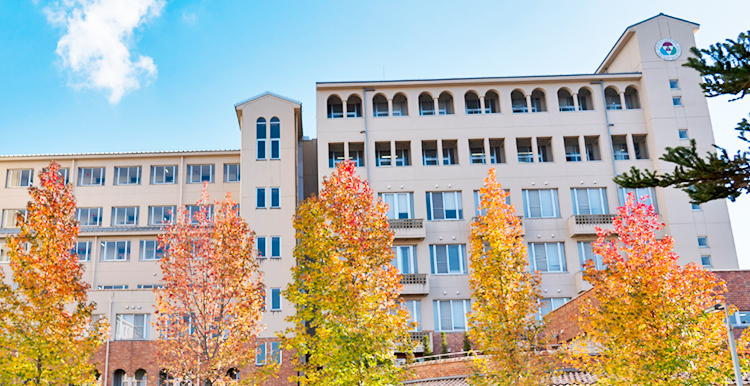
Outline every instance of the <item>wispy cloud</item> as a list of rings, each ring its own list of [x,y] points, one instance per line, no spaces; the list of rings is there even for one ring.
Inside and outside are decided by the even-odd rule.
[[[165,4],[164,0],[62,0],[45,8],[45,12],[50,23],[64,29],[65,33],[58,42],[56,53],[60,57],[65,68],[71,71],[71,85],[77,88],[82,87],[106,91],[110,104],[117,104],[125,93],[139,88],[142,81],[157,78],[157,69],[151,57],[141,55],[130,51],[135,47],[133,33],[136,28],[159,16]]]

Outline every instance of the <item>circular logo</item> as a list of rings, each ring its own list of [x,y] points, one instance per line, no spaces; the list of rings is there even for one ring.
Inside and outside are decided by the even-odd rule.
[[[655,48],[656,53],[661,59],[669,61],[675,60],[679,58],[681,54],[681,48],[680,44],[676,41],[669,38],[665,38],[660,40],[656,43]]]

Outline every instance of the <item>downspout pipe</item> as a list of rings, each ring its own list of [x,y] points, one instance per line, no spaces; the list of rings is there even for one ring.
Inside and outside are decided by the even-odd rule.
[[[362,99],[363,107],[364,126],[365,142],[365,164],[367,176],[368,183],[372,186],[371,181],[370,169],[369,148],[369,136],[367,122],[367,112],[366,105],[367,107],[366,92],[369,91],[376,91],[374,89],[363,87],[363,101]],[[348,159],[348,154],[344,156]]]
[[[614,150],[612,140],[611,131],[610,127],[613,125],[609,122],[608,113],[606,102],[605,91],[603,84],[603,79],[598,81],[593,81],[589,83],[594,84],[599,84],[601,88],[603,106],[605,118],[607,129],[608,141],[610,149],[611,158],[614,177],[617,177],[616,165],[615,164]]]
[[[103,385],[106,386],[108,383],[109,360],[110,347],[111,335],[107,337],[106,347],[105,360],[104,377],[104,381]],[[108,318],[112,320],[111,316],[112,312],[114,292],[113,292],[110,299],[109,305]]]

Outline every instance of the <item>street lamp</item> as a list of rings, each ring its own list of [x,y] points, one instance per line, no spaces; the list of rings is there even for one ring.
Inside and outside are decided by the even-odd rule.
[[[736,385],[739,386],[743,386],[741,370],[739,364],[738,356],[736,348],[732,326],[728,311],[728,307],[724,303],[719,303],[715,305],[704,310],[704,313],[709,314],[722,311],[723,310],[725,314],[725,322],[727,327],[728,339],[730,350],[734,368]]]

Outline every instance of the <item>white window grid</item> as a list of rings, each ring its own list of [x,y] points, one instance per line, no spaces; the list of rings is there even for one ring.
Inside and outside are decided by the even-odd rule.
[[[437,149],[423,148],[423,165],[428,166],[439,165],[437,153]]]
[[[560,216],[557,189],[524,189],[522,191],[524,207],[524,216],[528,218],[554,218]]]
[[[22,213],[25,219],[29,212],[25,209],[4,209],[3,212],[3,228],[15,228],[19,227],[17,220],[17,213]]]
[[[112,220],[111,222],[112,226],[134,226],[138,224],[139,207],[112,207]]]
[[[117,314],[116,319],[115,340],[149,340],[149,324],[150,314]]]
[[[397,246],[393,246],[394,257],[392,263],[402,274],[414,274],[418,273],[417,256],[417,249],[416,245],[410,245],[406,246],[401,245]]]
[[[188,165],[188,183],[201,183],[205,182],[212,183],[214,182],[214,164],[196,164],[194,165]]]
[[[656,197],[654,188],[627,188],[619,187],[618,192],[619,203],[621,206],[624,205],[627,198],[628,193],[634,193],[636,200],[640,201],[648,205],[653,205],[656,212],[658,213],[659,209]]]
[[[540,313],[542,317],[557,309],[571,300],[571,298],[563,297],[558,298],[544,298],[540,299]]]
[[[259,343],[256,347],[256,352],[255,365],[258,366],[262,366],[266,364],[266,351],[267,347],[265,342],[261,342],[263,343]]]
[[[33,185],[33,169],[8,169],[7,174],[6,187],[29,187]]]
[[[432,221],[439,220],[463,220],[462,200],[461,191],[456,191],[454,192],[426,192],[428,217],[428,220]]]
[[[105,167],[96,167],[94,168],[79,168],[78,177],[78,186],[103,186],[105,181]]]
[[[571,196],[573,204],[574,214],[577,215],[600,214],[608,214],[609,212],[606,188],[571,188]]]
[[[199,205],[186,205],[185,207],[187,211],[188,219],[189,223],[194,224],[198,224],[199,220],[195,217],[201,210],[205,206]],[[213,215],[213,205],[207,205],[208,209],[208,219],[210,220]]]
[[[270,122],[270,159],[280,159],[280,121],[277,117],[273,117]]]
[[[407,300],[402,303],[409,313],[410,319],[408,320],[416,325],[409,330],[412,331],[421,331],[421,300]]]
[[[471,311],[471,307],[470,300],[433,300],[433,306],[435,327],[436,331],[446,332],[457,331],[465,331],[468,326],[466,314]]]
[[[178,165],[170,165],[168,166],[151,166],[151,184],[177,184]]]
[[[150,225],[157,225],[170,224],[174,223],[174,219],[176,215],[177,211],[176,206],[149,206],[148,223]]]
[[[467,273],[466,264],[465,245],[461,244],[441,244],[439,245],[430,245],[430,253],[431,273],[434,275],[459,275]]]
[[[78,208],[76,214],[76,220],[79,221],[81,226],[101,226],[102,222],[102,208]]]
[[[281,364],[282,362],[282,352],[280,342],[276,341],[269,343],[270,348],[269,357],[269,361],[270,363]]]
[[[256,160],[263,160],[267,159],[267,148],[266,150],[267,142],[267,126],[265,118],[257,118],[256,125]]]
[[[567,267],[564,249],[564,243],[556,242],[558,243],[529,243],[528,253],[529,253],[531,269],[533,271],[540,271],[546,273],[554,273],[567,272]]]
[[[86,262],[91,260],[92,254],[92,241],[84,241],[82,242],[80,241],[76,243],[75,251],[78,257],[79,261]]]
[[[140,261],[153,261],[161,259],[163,255],[163,251],[159,247],[158,240],[141,240],[140,245]]]
[[[128,261],[130,253],[130,241],[102,241],[101,244],[100,261]]]
[[[409,192],[410,193],[381,193],[380,196],[383,201],[389,206],[387,216],[390,219],[410,219],[414,218],[413,203],[413,193]]]
[[[579,261],[583,270],[583,264],[588,260],[594,261],[595,266],[598,271],[604,268],[604,265],[602,260],[602,256],[594,254],[592,250],[592,242],[578,242]]]
[[[114,174],[115,174],[114,185],[136,185],[140,184],[141,170],[141,166],[135,166],[131,167],[115,167]]]
[[[224,164],[224,182],[240,182],[240,164]]]

